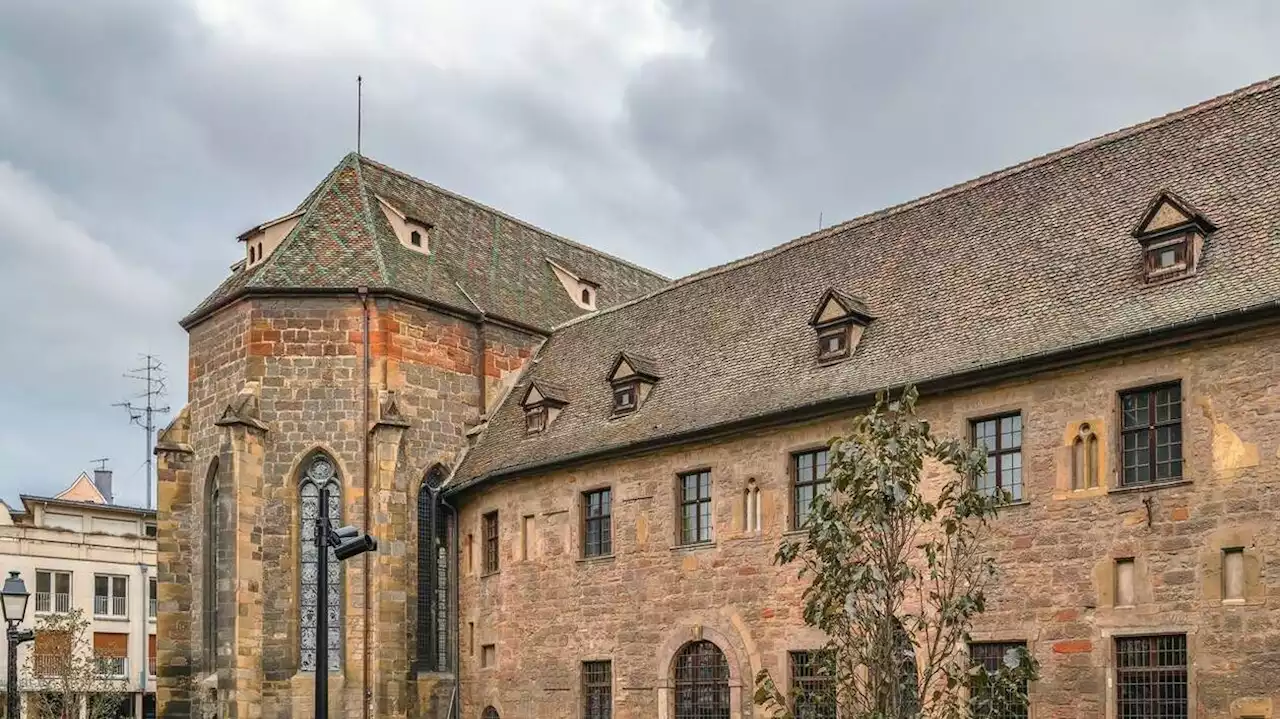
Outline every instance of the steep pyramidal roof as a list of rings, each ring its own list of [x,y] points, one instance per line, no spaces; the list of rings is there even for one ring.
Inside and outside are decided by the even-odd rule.
[[[344,158],[298,208],[302,213],[297,225],[266,260],[248,268],[239,264],[230,277],[181,322],[188,328],[222,306],[254,292],[352,290],[359,287],[388,291],[471,313],[483,311],[492,317],[543,330],[584,314],[558,280],[548,260],[566,263],[599,284],[596,306],[604,309],[663,287],[668,281],[655,273],[539,229],[504,214],[352,153]],[[379,198],[407,216],[431,225],[429,254],[402,247],[379,204]]]
[[[1031,362],[1063,357],[1172,329],[1280,311],[1280,77],[922,198],[829,228],[739,261],[682,279],[642,299],[567,323],[554,332],[521,382],[546,381],[564,388],[568,403],[552,428],[527,435],[517,403],[509,401],[496,411],[484,434],[455,472],[454,488],[492,477],[535,471],[556,462],[601,457],[739,428],[762,418],[798,416],[856,401],[877,390],[909,383],[935,383]],[[1153,286],[1144,282],[1142,253],[1131,232],[1156,194],[1167,189],[1211,218],[1218,228],[1205,240],[1202,266],[1189,278]],[[872,321],[849,360],[823,365],[816,358],[812,310],[830,287],[863,300]],[[634,349],[661,360],[663,378],[637,412],[614,420],[606,372],[620,352]]]

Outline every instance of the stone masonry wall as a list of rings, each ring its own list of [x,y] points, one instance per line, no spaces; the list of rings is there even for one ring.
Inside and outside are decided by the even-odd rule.
[[[927,399],[920,407],[937,432],[967,437],[970,419],[1016,410],[1022,412],[1025,503],[1001,511],[990,542],[1004,574],[974,638],[1024,640],[1042,665],[1042,678],[1031,690],[1035,719],[1096,719],[1114,716],[1114,636],[1184,631],[1188,633],[1192,716],[1207,718],[1271,717],[1280,697],[1280,577],[1267,565],[1280,551],[1280,334],[1273,331],[1038,376],[1033,379]],[[742,717],[750,716],[750,679],[763,666],[785,683],[787,651],[819,647],[822,638],[803,625],[796,568],[772,566],[772,556],[790,522],[790,454],[822,445],[842,428],[846,418],[835,418],[482,487],[462,499],[461,626],[463,717],[474,717],[491,704],[503,717],[568,719],[580,712],[582,660],[612,659],[615,718],[643,719],[670,717],[671,658],[681,645],[696,636],[716,640],[728,657]],[[1185,483],[1142,490],[1117,490],[1117,392],[1173,379],[1182,381]],[[675,482],[679,472],[709,468],[712,473],[715,544],[694,549],[676,547]],[[613,491],[613,557],[582,560],[580,498],[583,491],[609,486]],[[1071,492],[1069,441],[1086,420],[1101,437],[1102,488]],[[1246,560],[1246,599],[1222,602],[1222,549],[1243,546]],[[498,510],[502,546],[499,572],[481,577],[481,516]],[[1115,607],[1115,559],[1135,558],[1135,606]],[[761,488],[763,531],[745,532],[743,494],[751,479]],[[493,645],[491,666],[482,666],[485,645]]]
[[[373,424],[392,400],[409,427],[378,425],[369,432],[371,465],[367,527],[361,438],[366,430],[362,409],[362,311],[358,297],[290,298],[250,300],[232,306],[191,330],[190,442],[194,450],[186,493],[191,503],[174,511],[175,556],[168,558],[173,583],[187,585],[190,596],[169,625],[184,635],[173,646],[187,646],[195,667],[193,716],[303,717],[311,713],[313,675],[298,671],[298,483],[301,463],[315,450],[334,457],[343,485],[343,523],[357,524],[379,538],[379,552],[369,556],[371,585],[366,593],[364,556],[345,563],[344,672],[330,678],[332,716],[362,717],[366,600],[370,605],[370,716],[424,716],[412,667],[416,565],[416,495],[426,469],[438,462],[449,466],[467,441],[466,433],[479,419],[477,331],[472,322],[391,300],[370,298],[370,419]],[[220,642],[219,677],[212,679],[202,661],[202,550],[206,467],[219,456],[219,480],[233,498],[234,518],[223,541],[236,559],[220,563]],[[499,359],[492,361],[496,382],[527,358],[539,338],[489,327]],[[241,390],[255,393],[257,418],[266,430],[214,424]],[[165,716],[184,716],[175,705]]]

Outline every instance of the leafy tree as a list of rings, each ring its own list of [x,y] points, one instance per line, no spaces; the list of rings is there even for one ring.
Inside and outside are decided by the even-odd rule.
[[[37,638],[26,658],[27,705],[24,715],[30,719],[109,719],[122,715],[125,702],[129,701],[127,678],[118,658],[95,656],[90,625],[79,608],[69,612],[47,615],[37,621],[35,628]],[[82,697],[86,711],[81,715]]]
[[[780,564],[798,563],[809,584],[803,596],[805,622],[824,631],[828,644],[817,654],[827,690],[796,698],[791,707],[766,670],[757,675],[755,699],[769,716],[784,719],[835,716],[835,707],[845,719],[949,719],[1004,716],[1007,705],[1025,705],[1025,684],[1035,678],[1039,667],[1025,650],[1012,651],[994,673],[972,663],[967,654],[970,626],[986,608],[986,590],[997,574],[995,562],[983,549],[989,521],[1009,498],[977,491],[973,479],[986,469],[985,453],[957,440],[935,436],[916,412],[917,391],[909,386],[895,403],[882,392],[871,410],[855,419],[847,434],[830,442],[826,492],[814,500],[802,537],[782,543],[775,558]]]

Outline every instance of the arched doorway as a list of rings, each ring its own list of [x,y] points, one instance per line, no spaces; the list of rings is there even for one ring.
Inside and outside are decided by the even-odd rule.
[[[484,709],[482,715],[482,719],[500,719],[500,716],[498,712],[493,706],[489,706]]]
[[[687,643],[677,655],[674,667],[675,709],[675,719],[731,719],[730,689],[730,670],[725,655],[717,645],[707,639]]]

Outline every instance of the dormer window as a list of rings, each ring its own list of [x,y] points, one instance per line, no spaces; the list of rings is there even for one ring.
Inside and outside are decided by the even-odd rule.
[[[613,399],[613,417],[633,413],[641,407],[660,378],[656,369],[656,364],[652,359],[629,352],[621,352],[617,358],[609,375]]]
[[[823,295],[810,321],[816,332],[817,346],[817,359],[820,364],[835,363],[850,357],[866,327],[873,319],[862,300],[829,288]]]
[[[635,410],[637,406],[637,383],[633,381],[615,386],[613,392],[614,403],[613,408],[615,414],[629,413]]]
[[[556,277],[562,285],[573,303],[581,309],[595,311],[597,296],[599,284],[581,276],[560,262],[549,259],[547,261]]]
[[[581,294],[581,303],[590,306],[594,306],[594,302],[591,290],[589,287],[583,287]]]
[[[268,254],[274,251],[288,236],[297,225],[304,213],[300,211],[274,219],[245,231],[237,237],[238,241],[244,242],[246,246],[247,267],[263,262]]]
[[[422,233],[418,230],[413,230],[410,234],[410,244],[416,247],[422,247]]]
[[[1146,283],[1156,283],[1194,275],[1200,260],[1205,238],[1216,229],[1212,222],[1184,200],[1170,192],[1165,191],[1158,194],[1150,203],[1132,233],[1141,245],[1143,256],[1143,273]]]
[[[430,232],[433,227],[432,223],[425,219],[414,215],[401,209],[384,197],[376,196],[380,208],[399,241],[403,247],[422,253],[430,253]]]
[[[521,403],[525,414],[526,434],[537,434],[546,431],[567,404],[567,393],[560,387],[542,380],[532,380]]]

